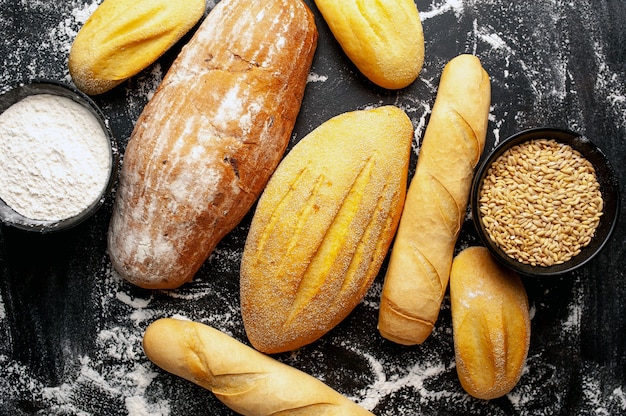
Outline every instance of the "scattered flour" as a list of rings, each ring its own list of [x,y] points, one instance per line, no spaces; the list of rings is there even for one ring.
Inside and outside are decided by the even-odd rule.
[[[458,17],[462,15],[464,11],[465,7],[464,0],[447,0],[443,1],[434,1],[430,8],[426,10],[420,10],[420,17],[422,21],[426,21],[426,20],[452,12]]]
[[[454,366],[446,366],[442,361],[432,360],[424,360],[416,363],[409,367],[409,371],[403,376],[399,377],[395,375],[387,377],[383,363],[375,357],[363,351],[355,351],[361,357],[368,362],[374,374],[374,378],[369,386],[356,397],[351,398],[360,403],[360,405],[371,411],[375,409],[384,398],[397,393],[408,388],[414,389],[421,400],[438,400],[443,396],[447,396],[456,395],[459,399],[463,400],[464,394],[458,391],[454,393],[442,390],[437,390],[427,387],[427,383],[431,379],[440,377],[443,374],[450,371]]]
[[[173,414],[173,402],[178,398],[155,395],[150,389],[160,389],[166,381],[144,355],[141,346],[143,330],[154,319],[167,316],[204,322],[235,336],[241,336],[238,306],[228,296],[236,287],[222,287],[221,282],[195,281],[176,291],[145,292],[127,285],[114,271],[106,269],[98,282],[100,289],[93,294],[101,312],[98,332],[93,335],[96,348],[94,353],[76,358],[76,373],[58,386],[45,386],[31,370],[0,352],[0,390],[9,398],[22,398],[24,403],[46,403],[42,414],[88,416],[105,415],[108,408],[123,408],[129,416],[169,416]],[[389,357],[380,357],[358,344],[372,333],[338,343],[339,348],[352,354],[368,370],[366,386],[348,393],[370,411],[392,399],[397,405],[378,416],[416,414],[416,407],[431,410],[440,403],[442,413],[458,410],[467,414],[475,413],[479,407],[453,383],[443,384],[439,382],[454,380],[454,361],[443,359],[437,347],[424,346],[407,361],[395,362]],[[526,82],[533,94],[533,101],[527,106],[540,105],[543,99],[558,104],[577,90],[577,85],[566,86],[572,79],[567,73],[567,56],[556,54],[552,66],[546,63],[552,60],[518,52],[530,40],[513,31],[506,34],[484,24],[477,17],[468,36],[470,50],[484,55],[484,60],[493,69],[494,87],[506,92],[517,83]],[[622,74],[605,63],[607,52],[600,47],[601,23],[590,17],[595,5],[589,0],[573,3],[543,1],[552,23],[562,17],[563,7],[579,7],[591,38],[597,45],[593,59],[599,69],[594,93],[612,109],[617,123],[626,127],[626,88]],[[56,60],[63,61],[78,30],[100,1],[73,1],[72,12],[44,35],[47,51]],[[510,393],[507,398],[516,414],[529,415],[524,409],[534,404],[538,391],[558,377],[559,370],[544,362],[539,351],[530,356],[523,377],[540,376]],[[623,384],[611,389],[608,398],[599,393],[603,380],[598,371],[590,371],[584,380],[586,409],[593,415],[626,414],[626,397]],[[0,82],[2,86],[15,72],[38,78],[47,74],[39,56],[28,58],[29,42],[11,37],[13,52],[1,58]],[[163,78],[164,69],[157,64],[131,81],[131,87],[126,90],[127,107],[125,115],[134,121]],[[453,15],[459,22],[480,8],[499,4],[494,0],[436,0],[419,13],[425,24],[437,24],[437,19]],[[493,103],[490,117],[491,133],[499,143],[501,131],[506,130],[505,119],[513,118],[523,126],[529,115],[506,103]],[[412,118],[417,138],[423,135],[431,108],[428,100],[423,97],[410,97],[398,102]],[[579,337],[583,306],[575,300],[568,305],[567,317],[560,323],[565,337]],[[238,263],[240,252],[219,249],[209,261],[220,276],[234,273],[226,266]],[[371,315],[378,306],[380,287],[379,283],[374,286],[362,304]],[[435,92],[437,75],[431,70],[418,81],[430,92]],[[318,69],[309,75],[308,83],[324,84],[330,79]],[[39,0],[30,3],[51,13],[54,3]],[[324,360],[323,352],[315,347],[307,351],[321,364]],[[4,302],[0,298],[0,331],[6,320]],[[541,315],[544,304],[534,303],[531,310],[532,316]],[[342,369],[329,368],[326,375],[341,378]],[[451,333],[444,331],[434,334],[435,341],[449,338]],[[560,396],[555,395],[554,414],[559,414]],[[578,299],[581,295],[578,282],[571,298]],[[308,361],[304,354],[294,354],[292,360]],[[503,414],[502,408],[495,405],[491,414]],[[414,153],[419,154],[419,141],[414,141]],[[212,8],[217,2],[209,0],[206,7]],[[0,0],[0,5],[11,0]]]
[[[311,72],[308,76],[307,79],[307,83],[324,82],[326,82],[328,80],[328,76],[326,75],[322,75]]]
[[[116,298],[127,305],[132,307],[136,309],[143,309],[149,306],[150,302],[150,299],[132,298],[126,293],[122,292],[116,292]]]
[[[567,309],[569,313],[566,320],[562,322],[562,329],[561,333],[565,336],[575,336],[580,333],[581,322],[583,314],[582,310],[582,306],[580,303],[572,302]],[[574,289],[576,294],[574,299],[582,299],[582,294],[580,278],[581,277],[577,277],[576,288]]]

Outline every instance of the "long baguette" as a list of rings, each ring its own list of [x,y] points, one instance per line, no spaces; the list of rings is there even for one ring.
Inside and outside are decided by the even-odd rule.
[[[460,55],[451,60],[446,66],[442,74],[436,99],[420,150],[415,174],[411,182],[383,286],[378,325],[382,336],[399,344],[412,345],[421,343],[432,333],[447,286],[455,246],[465,214],[474,169],[480,158],[484,148],[490,103],[490,79],[477,57],[470,55]]]
[[[122,277],[141,287],[173,289],[190,280],[221,239],[237,225],[255,202],[284,153],[299,111],[318,36],[312,13],[301,0],[270,0],[264,1],[222,0],[213,8],[196,33],[177,58],[138,120],[126,149],[109,234],[109,252],[114,267]]]
[[[214,328],[200,323],[167,318],[162,318],[150,324],[144,335],[143,342],[144,351],[149,359],[166,371],[181,377],[213,392],[219,400],[234,411],[243,415],[254,416],[279,415],[283,416],[356,415],[371,416],[371,413],[316,378],[261,353]]]

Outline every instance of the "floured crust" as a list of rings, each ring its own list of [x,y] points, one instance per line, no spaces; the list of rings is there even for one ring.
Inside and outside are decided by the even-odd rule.
[[[274,353],[292,350],[315,341],[344,319],[362,299],[378,272],[395,233],[404,202],[413,129],[410,119],[401,109],[390,105],[374,109],[348,112],[328,120],[300,141],[282,161],[260,198],[246,242],[241,267],[241,309],[247,335],[253,346],[263,352]]]
[[[128,281],[145,288],[175,288],[190,280],[220,240],[240,222],[257,198],[286,149],[300,106],[317,41],[317,33],[312,14],[305,4],[299,1],[279,0],[252,2],[241,0],[226,0],[220,2],[209,14],[192,39],[183,49],[138,120],[126,149],[109,234],[109,251],[114,268]]]
[[[487,400],[500,397],[510,392],[520,379],[528,352],[530,339],[530,321],[527,295],[520,276],[498,264],[485,247],[470,247],[459,253],[453,262],[450,279],[450,298],[457,373],[462,386],[472,396]]]

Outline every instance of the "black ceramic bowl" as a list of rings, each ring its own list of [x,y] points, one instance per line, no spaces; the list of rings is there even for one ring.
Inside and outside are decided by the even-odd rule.
[[[612,234],[618,218],[620,200],[619,195],[619,186],[613,170],[603,152],[587,138],[577,133],[567,130],[552,128],[536,128],[517,133],[499,144],[480,166],[474,178],[470,201],[474,223],[479,237],[495,258],[503,264],[519,273],[530,276],[554,276],[569,272],[585,264],[601,251]],[[490,166],[506,151],[512,147],[528,141],[540,139],[552,139],[560,143],[567,144],[577,151],[593,165],[603,199],[603,213],[590,243],[582,248],[580,253],[563,263],[546,266],[538,265],[534,266],[517,260],[511,256],[507,255],[489,236],[486,230],[481,217],[479,200],[482,186]]]
[[[35,80],[35,81],[18,84],[0,95],[0,115],[14,104],[29,96],[40,94],[49,94],[68,98],[88,109],[98,120],[108,141],[108,156],[110,160],[110,169],[108,173],[108,180],[103,184],[102,191],[99,197],[94,199],[86,208],[76,215],[60,220],[47,221],[43,220],[33,220],[17,212],[0,198],[0,221],[5,224],[16,228],[43,233],[65,230],[77,225],[94,215],[103,204],[110,193],[117,178],[117,171],[119,160],[119,153],[117,143],[109,127],[103,114],[96,104],[89,97],[72,86],[54,80]]]

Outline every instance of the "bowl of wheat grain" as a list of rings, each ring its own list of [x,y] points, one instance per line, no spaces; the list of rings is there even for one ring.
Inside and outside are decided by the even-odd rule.
[[[472,215],[478,235],[497,260],[519,273],[534,276],[562,275],[587,263],[598,254],[610,238],[618,218],[619,206],[619,187],[613,170],[605,154],[591,141],[583,135],[569,130],[543,127],[519,132],[500,143],[479,167],[473,181],[471,200]]]

